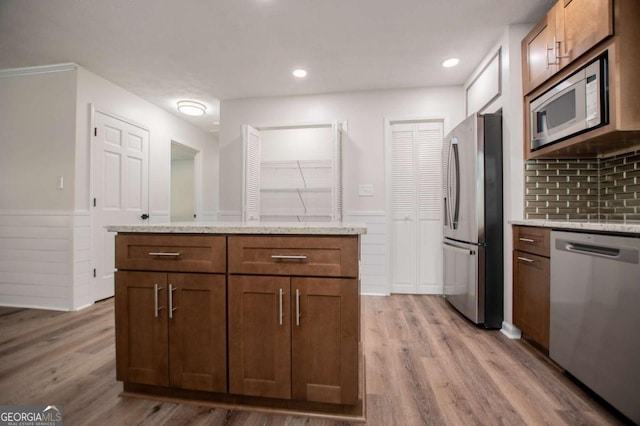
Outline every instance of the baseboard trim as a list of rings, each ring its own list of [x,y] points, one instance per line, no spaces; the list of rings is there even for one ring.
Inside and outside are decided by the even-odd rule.
[[[502,327],[499,331],[506,336],[511,339],[520,339],[522,335],[522,331],[513,325],[505,321],[502,322]]]

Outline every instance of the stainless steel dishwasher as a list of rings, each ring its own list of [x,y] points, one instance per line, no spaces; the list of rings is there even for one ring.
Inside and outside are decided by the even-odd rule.
[[[640,424],[640,238],[556,231],[551,231],[550,343],[549,352],[551,358],[635,423]]]

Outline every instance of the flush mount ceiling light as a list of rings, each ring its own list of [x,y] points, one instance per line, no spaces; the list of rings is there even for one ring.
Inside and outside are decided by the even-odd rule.
[[[441,64],[442,66],[446,68],[454,67],[455,66],[459,63],[459,59],[454,57],[444,60]]]
[[[177,102],[177,107],[180,112],[187,115],[194,116],[200,116],[206,114],[206,106],[200,102],[189,100],[181,100]]]
[[[302,78],[306,77],[307,73],[307,71],[303,69],[297,69],[293,71],[293,75],[298,78]]]

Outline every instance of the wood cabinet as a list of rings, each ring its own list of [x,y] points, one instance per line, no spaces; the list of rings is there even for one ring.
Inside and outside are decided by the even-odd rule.
[[[194,399],[251,407],[278,407],[300,413],[310,411],[362,417],[363,401],[360,391],[359,235],[315,236],[287,235],[180,235],[123,233],[116,236],[116,374],[126,393],[148,396],[157,395],[165,398]]]
[[[524,336],[531,339],[547,350],[549,349],[550,283],[550,268],[549,247],[550,231],[546,228],[514,226],[513,277],[513,322],[522,332]]]
[[[556,4],[538,23],[522,41],[523,81],[523,94],[528,94],[559,71],[613,33],[613,17],[612,0],[559,0]]]
[[[522,41],[524,137],[524,160],[536,158],[561,158],[600,157],[636,149],[640,146],[640,103],[637,95],[640,91],[640,81],[637,77],[637,71],[640,66],[640,2],[633,0],[560,0]],[[532,151],[531,146],[531,114],[530,103],[597,58],[607,56],[607,71],[603,74],[607,85],[606,96],[603,100],[608,119],[600,126]],[[556,22],[552,30],[551,21]],[[546,56],[542,50],[548,48]]]
[[[355,404],[358,399],[359,294],[356,268],[350,266],[357,261],[358,237],[279,237],[242,237],[230,236],[229,241],[229,376],[230,392],[237,394],[339,404]],[[260,271],[250,266],[263,261],[267,266],[263,269],[273,276],[246,275]],[[318,275],[322,270],[328,276],[348,275],[341,277],[305,277],[292,275]]]
[[[229,392],[236,394],[291,399],[291,332],[290,309],[290,278],[284,277],[230,276],[229,284]]]
[[[601,41],[613,34],[613,7],[612,0],[560,0],[554,8],[555,22],[555,52],[556,60],[561,68],[565,67],[595,46]]]
[[[116,355],[117,379],[123,382],[195,390],[222,392],[227,391],[226,310],[226,278],[224,274],[170,272],[190,270],[209,272],[226,272],[226,241],[225,237],[203,236],[136,235],[116,236],[116,298],[115,302],[116,320]]]
[[[523,94],[527,94],[552,76],[559,68],[555,61],[554,48],[556,30],[555,23],[555,8],[552,8],[530,32],[522,41]]]

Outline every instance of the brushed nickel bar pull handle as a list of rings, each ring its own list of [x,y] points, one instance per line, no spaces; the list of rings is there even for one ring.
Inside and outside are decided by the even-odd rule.
[[[523,242],[527,242],[532,243],[536,241],[534,239],[524,238],[519,238],[519,240]]]
[[[177,289],[170,284],[169,287],[169,318],[172,319],[173,317],[173,312],[177,309],[173,307],[173,292]]]
[[[148,252],[149,256],[163,256],[176,257],[181,255],[181,253],[179,252]]]
[[[535,260],[523,257],[519,257],[518,255],[517,259],[528,263],[532,263],[536,261]]]
[[[300,324],[300,293],[299,289],[296,289],[296,325],[299,326]]]
[[[274,259],[282,259],[299,260],[303,260],[307,259],[307,256],[305,255],[271,255],[271,258]]]
[[[279,290],[279,325],[283,326],[283,290],[281,287]]]
[[[158,302],[159,296],[159,291],[162,290],[162,287],[159,287],[158,284],[154,284],[154,314],[155,318],[158,318],[159,314],[159,312],[162,308],[163,307],[159,307],[159,300]]]

